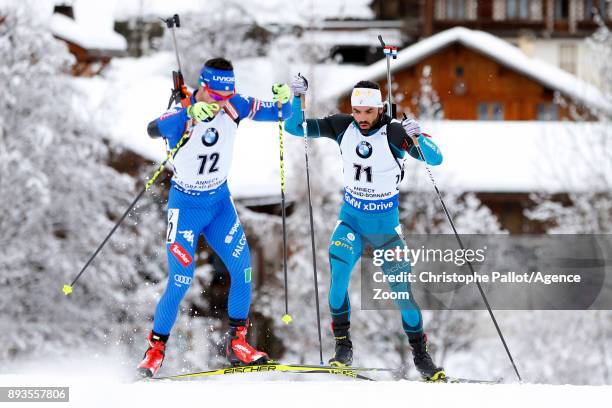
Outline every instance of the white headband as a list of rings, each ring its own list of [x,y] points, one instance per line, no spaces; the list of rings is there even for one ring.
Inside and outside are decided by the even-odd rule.
[[[376,89],[366,88],[354,88],[352,92],[351,99],[351,105],[354,106],[383,107],[382,97],[380,90]]]

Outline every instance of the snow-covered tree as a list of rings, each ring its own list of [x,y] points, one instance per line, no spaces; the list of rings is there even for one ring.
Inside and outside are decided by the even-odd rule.
[[[570,127],[568,131],[572,137],[562,148],[572,153],[573,169],[565,169],[566,173],[557,172],[556,177],[570,180],[568,186],[569,205],[561,203],[548,194],[542,194],[534,196],[537,206],[526,212],[528,218],[553,224],[548,233],[609,233],[612,229],[612,165],[612,142],[612,131],[610,111],[612,104],[612,33],[599,16],[595,16],[599,27],[586,41],[595,57],[592,63],[601,74],[600,81],[600,89],[608,107],[608,111],[590,107],[576,108],[575,104],[559,96],[556,101],[569,110],[573,121],[584,124],[575,131]]]
[[[424,168],[422,163],[410,159],[406,166],[406,177],[409,181],[409,191],[402,195],[400,218],[405,229],[404,233],[410,245],[410,235],[426,234],[430,235],[443,234],[453,234],[452,228]],[[448,310],[425,310],[423,313],[425,328],[429,333],[438,362],[443,365],[449,354],[466,351],[473,352],[473,344],[477,333],[475,328],[482,324],[488,324],[488,317],[485,312],[479,311],[481,305],[474,305],[475,311]],[[496,217],[488,207],[484,206],[474,194],[446,189],[441,185],[443,199],[460,236],[468,234],[495,234],[504,233]]]
[[[572,138],[560,147],[571,154],[573,166],[564,173],[557,172],[555,177],[566,182],[568,189],[566,200],[561,200],[550,194],[539,194],[532,197],[536,205],[524,213],[528,218],[546,224],[548,234],[609,234],[612,230],[612,153],[612,130],[609,112],[583,107],[579,109],[569,100],[557,96],[556,101],[570,112],[572,120],[580,124],[575,127],[568,126],[568,133]],[[610,352],[604,345],[609,343],[612,335],[608,329],[612,320],[611,311],[599,310],[587,311],[530,311],[520,313],[515,319],[517,337],[533,339],[527,345],[522,341],[515,341],[522,356],[523,367],[531,381],[563,383],[606,384],[610,382]],[[600,88],[608,105],[612,107],[612,33],[599,18],[595,18],[600,28],[586,40],[593,52],[594,59],[590,62],[595,65],[600,73]],[[559,152],[551,148],[545,151]]]
[[[197,86],[197,79],[204,63],[208,58],[223,57],[231,60],[265,55],[269,48],[271,32],[259,25],[255,18],[254,11],[251,7],[243,2],[232,0],[228,1],[216,0],[209,0],[201,11],[181,15],[181,27],[175,30],[178,46],[183,66],[183,72],[186,82],[193,87]],[[171,50],[173,46],[170,31],[166,30],[163,40],[163,48]]]
[[[0,278],[2,282],[0,301],[1,338],[4,345],[0,358],[5,359],[28,353],[64,353],[83,347],[108,347],[142,329],[155,292],[144,291],[134,296],[142,275],[159,275],[162,268],[156,256],[154,242],[159,241],[164,227],[159,228],[159,216],[130,216],[74,287],[74,293],[67,298],[62,292],[62,285],[71,282],[87,259],[115,223],[136,194],[134,179],[111,168],[110,150],[91,115],[82,109],[84,98],[73,85],[68,73],[73,60],[65,44],[53,38],[44,20],[32,8],[34,3],[13,4],[3,9],[0,24],[0,83],[4,84],[0,98],[0,196]],[[156,203],[149,197],[140,203],[139,211],[156,212]]]
[[[416,114],[420,120],[440,120],[444,118],[443,108],[438,95],[432,84],[432,71],[431,66],[427,65],[423,67],[421,77],[419,80],[419,90],[413,93],[411,99],[412,105],[416,107],[417,111]],[[397,95],[403,98],[402,93]]]

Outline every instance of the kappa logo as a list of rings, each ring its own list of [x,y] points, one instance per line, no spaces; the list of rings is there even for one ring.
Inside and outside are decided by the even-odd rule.
[[[176,242],[175,241],[170,248],[170,252],[178,259],[181,264],[185,267],[189,266],[191,264],[192,260],[191,256],[187,253],[187,251]]]
[[[182,235],[185,240],[193,246],[194,244],[194,234],[192,230],[184,230],[182,231],[178,231],[178,233]]]

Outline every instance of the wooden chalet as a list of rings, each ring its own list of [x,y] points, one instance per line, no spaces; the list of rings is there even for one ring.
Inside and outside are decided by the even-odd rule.
[[[456,120],[515,120],[520,121],[573,119],[567,109],[555,104],[555,98],[561,96],[579,108],[580,112],[588,114],[590,109],[604,109],[610,114],[610,108],[602,95],[596,87],[557,67],[527,56],[516,47],[505,41],[485,32],[456,27],[428,38],[400,51],[397,59],[392,61],[393,97],[398,106],[398,111],[420,116],[419,98],[424,71],[429,71],[431,84],[438,95],[445,119]],[[353,86],[358,80],[370,80],[377,81],[386,95],[386,60],[380,60],[328,92],[326,98],[337,99],[340,110],[350,112],[350,93]]]

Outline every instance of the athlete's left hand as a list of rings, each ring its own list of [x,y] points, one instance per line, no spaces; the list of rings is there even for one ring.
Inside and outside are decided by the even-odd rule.
[[[421,131],[419,123],[415,120],[410,118],[405,118],[407,119],[402,120],[401,124],[404,129],[409,137],[414,138],[418,137],[421,133]]]
[[[291,95],[291,91],[288,85],[284,84],[277,83],[272,86],[272,91],[274,95],[273,100],[275,102],[279,102],[282,104],[289,102]]]

